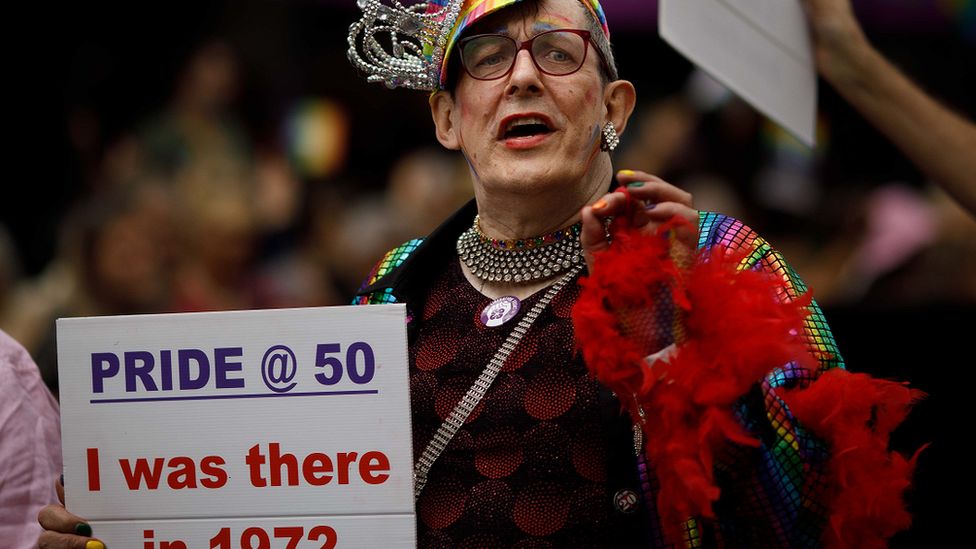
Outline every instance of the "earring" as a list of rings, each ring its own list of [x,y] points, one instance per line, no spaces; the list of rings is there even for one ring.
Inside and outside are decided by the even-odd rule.
[[[608,121],[603,128],[601,138],[601,150],[607,152],[612,152],[619,144],[619,139],[614,124],[610,121]]]

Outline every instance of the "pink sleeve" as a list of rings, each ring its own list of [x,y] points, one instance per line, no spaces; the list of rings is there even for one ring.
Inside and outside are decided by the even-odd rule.
[[[37,522],[37,513],[45,505],[58,502],[54,483],[62,471],[61,441],[58,404],[42,381],[37,366],[23,347],[0,330],[0,537],[5,547],[35,547],[41,530]]]

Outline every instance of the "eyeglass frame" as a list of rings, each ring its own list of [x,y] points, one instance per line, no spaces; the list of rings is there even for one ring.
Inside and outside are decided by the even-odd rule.
[[[458,42],[458,56],[460,63],[466,74],[475,80],[484,81],[492,81],[507,77],[514,69],[519,53],[523,50],[527,50],[534,66],[543,74],[559,77],[572,75],[579,71],[585,63],[590,44],[599,56],[603,70],[608,77],[612,73],[606,60],[598,45],[592,39],[593,34],[589,30],[581,29],[561,28],[543,31],[524,41],[520,41],[506,34],[498,33],[485,33],[466,37]],[[580,36],[584,39],[584,53],[578,67],[572,71],[561,74],[555,74],[547,71],[540,66],[531,49],[533,43],[538,37],[557,32],[566,32]],[[497,36],[507,39],[516,44],[517,47],[510,66],[505,72],[493,77],[483,78],[475,76],[466,65],[464,58],[464,48],[466,44],[474,40],[486,36]]]

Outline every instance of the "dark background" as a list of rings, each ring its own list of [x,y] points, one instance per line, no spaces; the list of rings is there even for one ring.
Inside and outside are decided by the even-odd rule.
[[[226,38],[240,54],[243,86],[237,109],[255,143],[279,142],[282,115],[295,100],[309,96],[331,96],[347,107],[351,122],[345,175],[370,190],[381,190],[394,160],[407,149],[426,143],[434,146],[425,94],[364,84],[345,59],[347,25],[356,17],[352,1],[239,1],[229,2],[113,3],[17,6],[6,16],[6,109],[5,199],[0,200],[0,220],[13,237],[27,277],[41,272],[54,255],[60,222],[69,208],[92,190],[68,133],[68,118],[82,108],[99,113],[98,147],[104,149],[166,102],[181,64],[199,42],[214,36]],[[971,430],[971,413],[964,410],[974,360],[971,343],[976,307],[970,299],[940,298],[909,304],[864,301],[825,306],[825,312],[850,369],[906,381],[930,394],[895,437],[895,447],[909,453],[927,441],[933,444],[921,457],[912,501],[917,518],[914,529],[895,538],[896,547],[936,546],[968,537],[960,509],[968,506],[954,501],[967,497],[963,442]],[[945,0],[855,1],[870,38],[891,59],[932,93],[971,118],[976,112],[976,37],[973,2]],[[827,173],[844,172],[825,186],[856,184],[867,188],[895,179],[921,188],[925,181],[907,161],[822,83],[821,112],[830,120],[831,136]],[[644,102],[676,93],[692,67],[656,37],[653,2],[605,0],[622,75],[634,82]],[[749,220],[759,231],[780,221],[761,212],[758,221]]]

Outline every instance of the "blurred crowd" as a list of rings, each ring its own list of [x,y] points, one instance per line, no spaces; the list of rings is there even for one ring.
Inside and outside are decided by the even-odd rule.
[[[193,52],[181,70],[168,104],[101,150],[86,177],[86,192],[68,211],[60,227],[57,252],[41,272],[31,277],[18,277],[16,248],[4,238],[0,326],[32,351],[48,384],[57,390],[54,319],[59,317],[332,305],[346,303],[379,255],[394,245],[426,232],[469,198],[463,161],[443,152],[425,148],[409,151],[396,161],[382,192],[363,192],[341,180],[333,161],[313,149],[333,149],[345,139],[343,113],[327,99],[303,105],[289,122],[307,150],[290,155],[284,144],[258,146],[232,108],[239,89],[239,59],[228,42],[210,39]],[[85,135],[90,120],[69,120],[78,155],[87,154]]]
[[[46,382],[57,393],[55,319],[60,317],[346,304],[381,253],[407,239],[422,236],[471,197],[467,166],[461,156],[439,149],[423,119],[426,103],[422,93],[373,96],[343,63],[344,30],[354,13],[303,1],[275,6],[267,37],[252,37],[233,24],[215,25],[194,38],[171,73],[158,103],[131,108],[132,117],[113,117],[113,106],[90,96],[65,96],[61,129],[69,152],[49,159],[70,166],[64,181],[49,187],[37,180],[38,196],[69,188],[67,203],[48,214],[57,236],[47,257],[24,257],[33,242],[22,222],[0,218],[0,325],[35,356]],[[647,44],[647,30],[616,32],[623,76],[635,81],[642,101],[616,155],[615,166],[655,173],[693,193],[697,207],[738,216],[766,236],[793,264],[825,308],[946,304],[976,305],[976,221],[882,145],[849,150],[861,140],[848,134],[850,112],[823,97],[817,148],[807,149],[706,75],[691,68],[660,44]],[[311,13],[330,12],[330,52],[314,54],[315,40],[288,40],[297,19]],[[286,56],[300,48],[308,58],[271,61],[255,53],[266,40]],[[954,93],[959,97],[976,97],[971,66]],[[276,107],[254,117],[254,95],[273,96]],[[972,60],[973,45],[960,35],[953,46]],[[85,78],[66,70],[66,90]],[[926,64],[933,52],[924,49],[913,63]],[[294,76],[302,71],[318,74],[305,80]],[[965,113],[971,104],[955,105]]]

